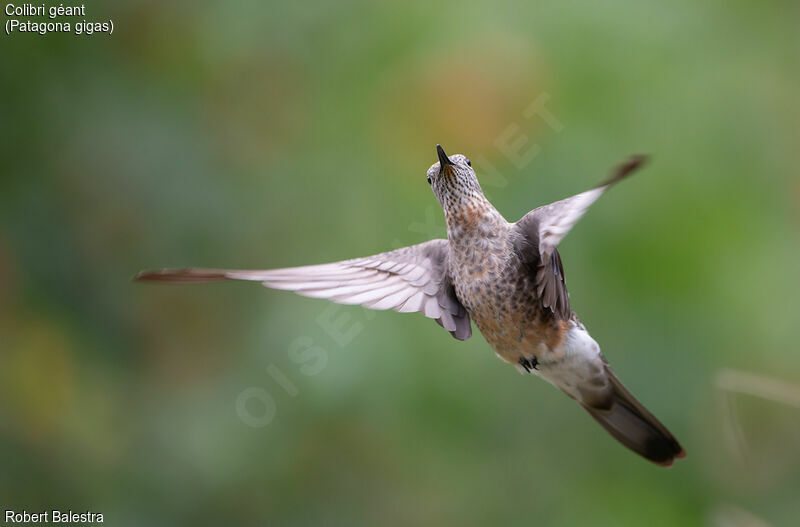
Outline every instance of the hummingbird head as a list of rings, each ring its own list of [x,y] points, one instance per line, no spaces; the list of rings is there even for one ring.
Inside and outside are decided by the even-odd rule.
[[[427,179],[438,201],[446,212],[455,211],[467,206],[476,200],[483,200],[483,193],[469,159],[460,153],[448,157],[441,145],[437,145],[438,162],[433,164],[427,171]]]

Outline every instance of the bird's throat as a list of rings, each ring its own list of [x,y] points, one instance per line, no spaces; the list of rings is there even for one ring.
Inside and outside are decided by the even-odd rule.
[[[453,243],[458,243],[465,240],[471,240],[489,235],[505,225],[506,221],[488,200],[482,194],[463,198],[455,203],[451,203],[444,207],[448,238]]]

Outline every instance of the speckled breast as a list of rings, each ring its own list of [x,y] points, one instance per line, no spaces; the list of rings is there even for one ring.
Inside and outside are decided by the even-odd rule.
[[[522,357],[538,357],[557,348],[561,342],[566,331],[566,324],[556,321],[549,311],[543,309],[534,289],[533,276],[523,265],[514,251],[508,237],[509,228],[494,226],[490,235],[486,235],[490,229],[480,228],[473,233],[463,233],[459,239],[451,240],[451,267],[456,294],[487,341],[503,359],[515,363]]]

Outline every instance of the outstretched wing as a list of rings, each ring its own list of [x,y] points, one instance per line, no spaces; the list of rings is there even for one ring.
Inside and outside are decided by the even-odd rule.
[[[465,340],[472,335],[469,315],[456,297],[447,269],[448,241],[443,239],[436,239],[425,243],[367,257],[325,264],[270,270],[169,269],[141,272],[134,278],[138,280],[175,282],[204,282],[230,279],[257,281],[270,288],[292,290],[303,296],[328,299],[341,304],[358,304],[377,310],[391,309],[401,312],[419,312],[433,319],[459,340]]]
[[[643,164],[647,159],[643,156],[634,156],[627,162],[619,166],[607,180],[591,190],[576,195],[535,209],[527,214],[516,223],[516,248],[523,261],[535,275],[536,292],[542,300],[543,306],[549,309],[558,319],[568,319],[571,315],[563,268],[557,246],[563,238],[596,200],[612,185],[629,175]]]

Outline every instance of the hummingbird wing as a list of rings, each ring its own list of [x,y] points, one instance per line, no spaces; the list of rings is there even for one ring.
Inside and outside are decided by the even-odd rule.
[[[267,287],[294,291],[303,296],[328,299],[341,304],[358,304],[376,310],[392,309],[399,312],[419,312],[434,320],[459,340],[465,340],[471,336],[470,316],[458,300],[447,270],[448,240],[436,239],[423,243],[372,256],[325,264],[269,270],[230,270],[191,268],[144,271],[135,276],[135,280],[176,282],[204,282],[224,280],[239,280],[258,281]]]
[[[517,232],[517,249],[523,261],[535,275],[536,290],[545,308],[549,308],[559,319],[568,319],[571,314],[562,263],[557,248],[558,244],[595,201],[612,185],[628,176],[645,162],[645,156],[634,156],[628,161],[617,167],[608,179],[593,189],[535,209],[527,214],[516,223],[515,228]]]

